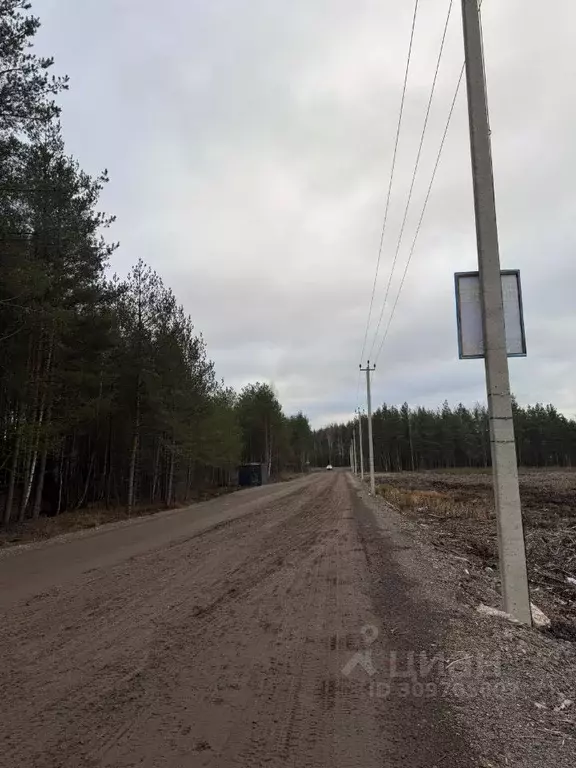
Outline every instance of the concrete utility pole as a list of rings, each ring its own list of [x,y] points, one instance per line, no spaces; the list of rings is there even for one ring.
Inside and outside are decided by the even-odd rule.
[[[362,415],[360,410],[358,410],[358,422],[359,436],[360,458],[360,468],[361,480],[364,481],[364,459],[363,448],[362,425]]]
[[[375,364],[371,369],[369,360],[366,369],[360,368],[360,370],[366,372],[367,390],[368,431],[369,454],[370,482],[371,494],[375,495],[374,459],[373,440],[372,418],[371,397],[371,389],[370,374],[375,368]]]
[[[356,440],[355,429],[353,425],[352,436],[351,450],[352,454],[352,470],[354,474],[357,474],[357,463]]]
[[[532,623],[521,510],[505,331],[503,303],[489,123],[486,92],[480,17],[477,0],[462,0],[471,153],[483,325],[492,464],[498,529],[499,555],[504,610],[526,625]]]
[[[411,422],[411,418],[410,411],[408,411],[407,422],[408,420],[408,427],[409,441],[411,460],[411,467],[413,473],[415,470],[415,465],[414,452],[412,435]]]

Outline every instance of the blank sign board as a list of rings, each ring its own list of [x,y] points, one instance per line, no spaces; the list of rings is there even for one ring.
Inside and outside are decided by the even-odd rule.
[[[484,338],[482,320],[479,272],[468,272],[466,273],[456,273],[455,278],[459,355],[460,359],[484,358]],[[526,345],[524,329],[519,270],[507,270],[501,272],[503,302],[506,336],[507,353],[509,357],[526,356]]]

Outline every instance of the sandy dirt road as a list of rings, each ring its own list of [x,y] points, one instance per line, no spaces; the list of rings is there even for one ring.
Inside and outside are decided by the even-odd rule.
[[[394,542],[377,539],[374,522],[344,472],[321,473],[284,485],[251,490],[191,508],[5,554],[0,559],[0,697],[0,765],[12,768],[181,767],[242,768],[344,768],[472,766],[476,764],[446,701],[440,697],[390,695],[384,691],[391,650],[399,658],[434,644],[441,617],[434,616],[406,582],[394,561]]]

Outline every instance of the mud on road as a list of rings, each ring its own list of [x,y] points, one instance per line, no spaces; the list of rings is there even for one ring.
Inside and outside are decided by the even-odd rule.
[[[4,708],[0,723],[0,764],[6,768],[187,767],[349,768],[458,766],[476,765],[467,744],[443,698],[374,696],[374,680],[383,681],[390,650],[404,654],[435,644],[442,619],[417,599],[394,563],[393,545],[376,544],[375,523],[343,472],[316,475],[284,486],[210,502],[201,508],[80,539],[17,552],[1,560],[0,691]]]

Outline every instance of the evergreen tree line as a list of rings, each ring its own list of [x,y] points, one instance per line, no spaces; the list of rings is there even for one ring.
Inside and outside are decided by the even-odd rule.
[[[470,409],[461,404],[451,409],[446,401],[440,409],[432,410],[420,407],[411,410],[406,403],[400,407],[384,405],[373,413],[374,462],[376,471],[382,472],[462,467],[487,467],[491,464],[487,407],[477,405]],[[553,466],[570,467],[576,465],[576,422],[560,414],[553,405],[538,405],[523,407],[513,400],[513,408],[518,461],[520,465],[539,467]],[[344,424],[334,424],[314,432],[313,443],[313,460],[320,465],[331,463],[336,466],[347,466],[349,462],[349,450],[354,427],[358,441],[358,420]],[[363,415],[362,425],[365,468],[368,468],[368,438],[367,417]]]
[[[117,246],[102,236],[115,219],[98,211],[99,199],[108,178],[106,171],[93,179],[66,151],[58,120],[60,111],[53,98],[68,85],[68,79],[51,76],[52,60],[35,56],[30,45],[40,24],[22,0],[0,0],[0,519],[4,524],[91,505],[126,505],[129,511],[141,504],[174,504],[209,486],[234,483],[233,469],[242,461],[266,462],[272,476],[287,468],[302,471],[307,465],[312,433],[306,416],[286,417],[270,385],[256,383],[237,393],[218,382],[203,339],[174,295],[153,270],[139,260],[126,279],[110,278],[109,265]]]

